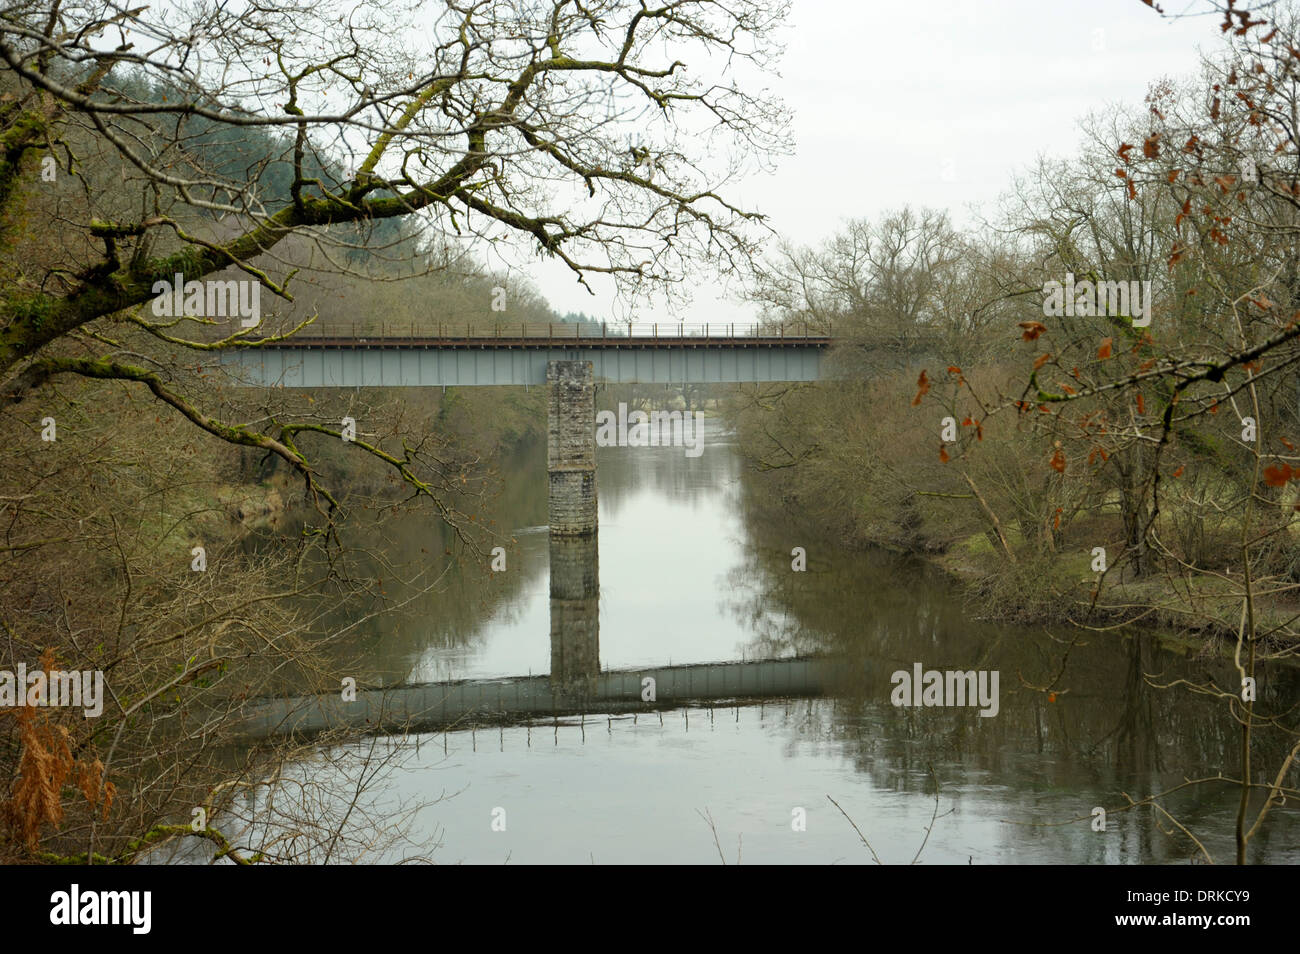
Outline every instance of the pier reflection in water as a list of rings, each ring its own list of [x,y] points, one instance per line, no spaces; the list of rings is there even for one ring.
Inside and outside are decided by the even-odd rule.
[[[566,536],[551,533],[549,542],[551,691],[562,704],[580,708],[597,694],[597,685],[600,672],[598,535]]]

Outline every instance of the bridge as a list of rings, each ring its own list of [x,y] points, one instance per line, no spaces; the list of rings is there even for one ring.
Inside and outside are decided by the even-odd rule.
[[[218,359],[239,385],[268,388],[508,386],[548,385],[548,464],[551,534],[595,535],[597,527],[595,456],[595,383],[717,383],[809,381],[819,378],[823,354],[833,342],[830,329],[812,329],[806,323],[765,327],[679,323],[674,325],[569,323],[497,325],[488,330],[442,324],[435,328],[391,328],[381,323],[378,330],[354,326],[349,334],[311,326],[285,340],[256,339],[218,351]]]
[[[596,383],[723,383],[816,380],[824,354],[833,342],[830,331],[783,325],[759,329],[743,325],[620,325],[564,324],[495,326],[489,330],[461,327],[316,330],[289,339],[224,350],[219,359],[242,385],[272,388],[482,386],[548,385],[548,453],[552,657],[550,675],[461,681],[358,690],[354,702],[333,694],[252,701],[242,730],[249,736],[311,735],[339,728],[386,732],[423,731],[593,713],[611,714],[706,704],[824,695],[844,677],[831,658],[809,658],[717,663],[601,672],[599,662],[599,587],[594,423]]]
[[[496,325],[488,329],[444,324],[428,328],[380,325],[377,331],[355,326],[348,332],[310,326],[286,341],[263,343],[250,338],[250,346],[222,351],[219,361],[250,386],[298,388],[517,386],[546,384],[548,364],[554,361],[590,361],[595,381],[606,383],[719,383],[809,381],[819,378],[822,354],[834,342],[831,333],[801,323],[757,329],[746,325],[702,323],[603,325],[569,323]]]

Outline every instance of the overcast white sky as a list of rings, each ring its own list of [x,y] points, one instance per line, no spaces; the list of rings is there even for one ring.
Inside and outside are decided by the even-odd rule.
[[[1079,140],[1078,120],[1111,102],[1140,103],[1154,79],[1195,74],[1201,49],[1212,51],[1219,44],[1218,22],[1206,16],[1164,19],[1138,0],[795,0],[778,85],[794,114],[795,154],[781,162],[776,174],[752,177],[729,194],[742,204],[767,213],[774,227],[787,239],[812,245],[833,234],[845,218],[872,217],[904,205],[946,208],[957,222],[968,221],[970,204],[992,205],[1010,186],[1013,174],[1032,165],[1038,154],[1069,156]],[[614,297],[608,287],[591,280],[598,296],[589,295],[561,265],[536,264],[530,274],[556,309],[614,318]],[[640,320],[743,321],[755,317],[751,307],[729,299],[721,281],[697,284],[693,304],[672,314],[662,307],[638,316]],[[1168,13],[1184,9],[1195,0],[1164,0]]]

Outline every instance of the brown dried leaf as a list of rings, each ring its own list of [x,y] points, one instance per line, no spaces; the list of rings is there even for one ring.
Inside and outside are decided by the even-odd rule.
[[[918,406],[922,398],[930,389],[930,383],[928,379],[926,371],[923,369],[920,373],[917,383],[918,389],[917,393],[912,402],[912,406]]]
[[[1036,321],[1020,322],[1018,326],[1024,329],[1022,336],[1025,341],[1034,341],[1043,333],[1047,330],[1045,325]]]

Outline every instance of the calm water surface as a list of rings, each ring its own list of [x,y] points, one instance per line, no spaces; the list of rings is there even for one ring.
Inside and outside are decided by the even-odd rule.
[[[598,598],[591,599],[583,643],[609,669],[833,653],[839,675],[830,696],[738,705],[723,698],[708,706],[608,718],[601,714],[389,740],[403,749],[403,766],[386,774],[375,798],[431,800],[415,817],[417,834],[439,839],[435,861],[480,863],[603,862],[759,862],[872,863],[872,854],[845,817],[847,812],[884,863],[976,863],[1162,863],[1191,861],[1198,852],[1186,838],[1164,834],[1149,809],[1110,814],[1106,832],[1093,832],[1087,820],[1096,805],[1113,810],[1193,776],[1235,771],[1238,737],[1220,707],[1182,691],[1155,691],[1144,679],[1224,677],[1222,664],[1162,650],[1148,637],[1097,634],[1073,645],[1053,702],[1043,690],[1060,668],[1067,635],[978,622],[950,584],[920,563],[884,554],[844,553],[796,528],[753,517],[730,435],[708,423],[704,455],[688,459],[681,448],[601,448],[599,454]],[[544,447],[512,463],[495,518],[509,546],[506,573],[461,564],[402,617],[362,628],[356,643],[378,679],[428,681],[544,674],[552,670],[552,615]],[[919,662],[927,669],[996,670],[1001,674],[998,716],[981,719],[973,708],[897,708],[890,704],[891,674]],[[1230,861],[1235,791],[1205,787],[1173,796],[1164,804],[1221,862]],[[1300,860],[1300,827],[1290,809],[1280,809],[1258,840],[1254,860],[1285,864]],[[409,524],[396,537],[400,558],[416,561],[432,530]],[[1294,699],[1300,687],[1293,669],[1267,671],[1262,691]],[[790,552],[797,545],[808,551],[808,572],[792,573]],[[1267,740],[1255,761],[1276,768],[1280,748]]]

